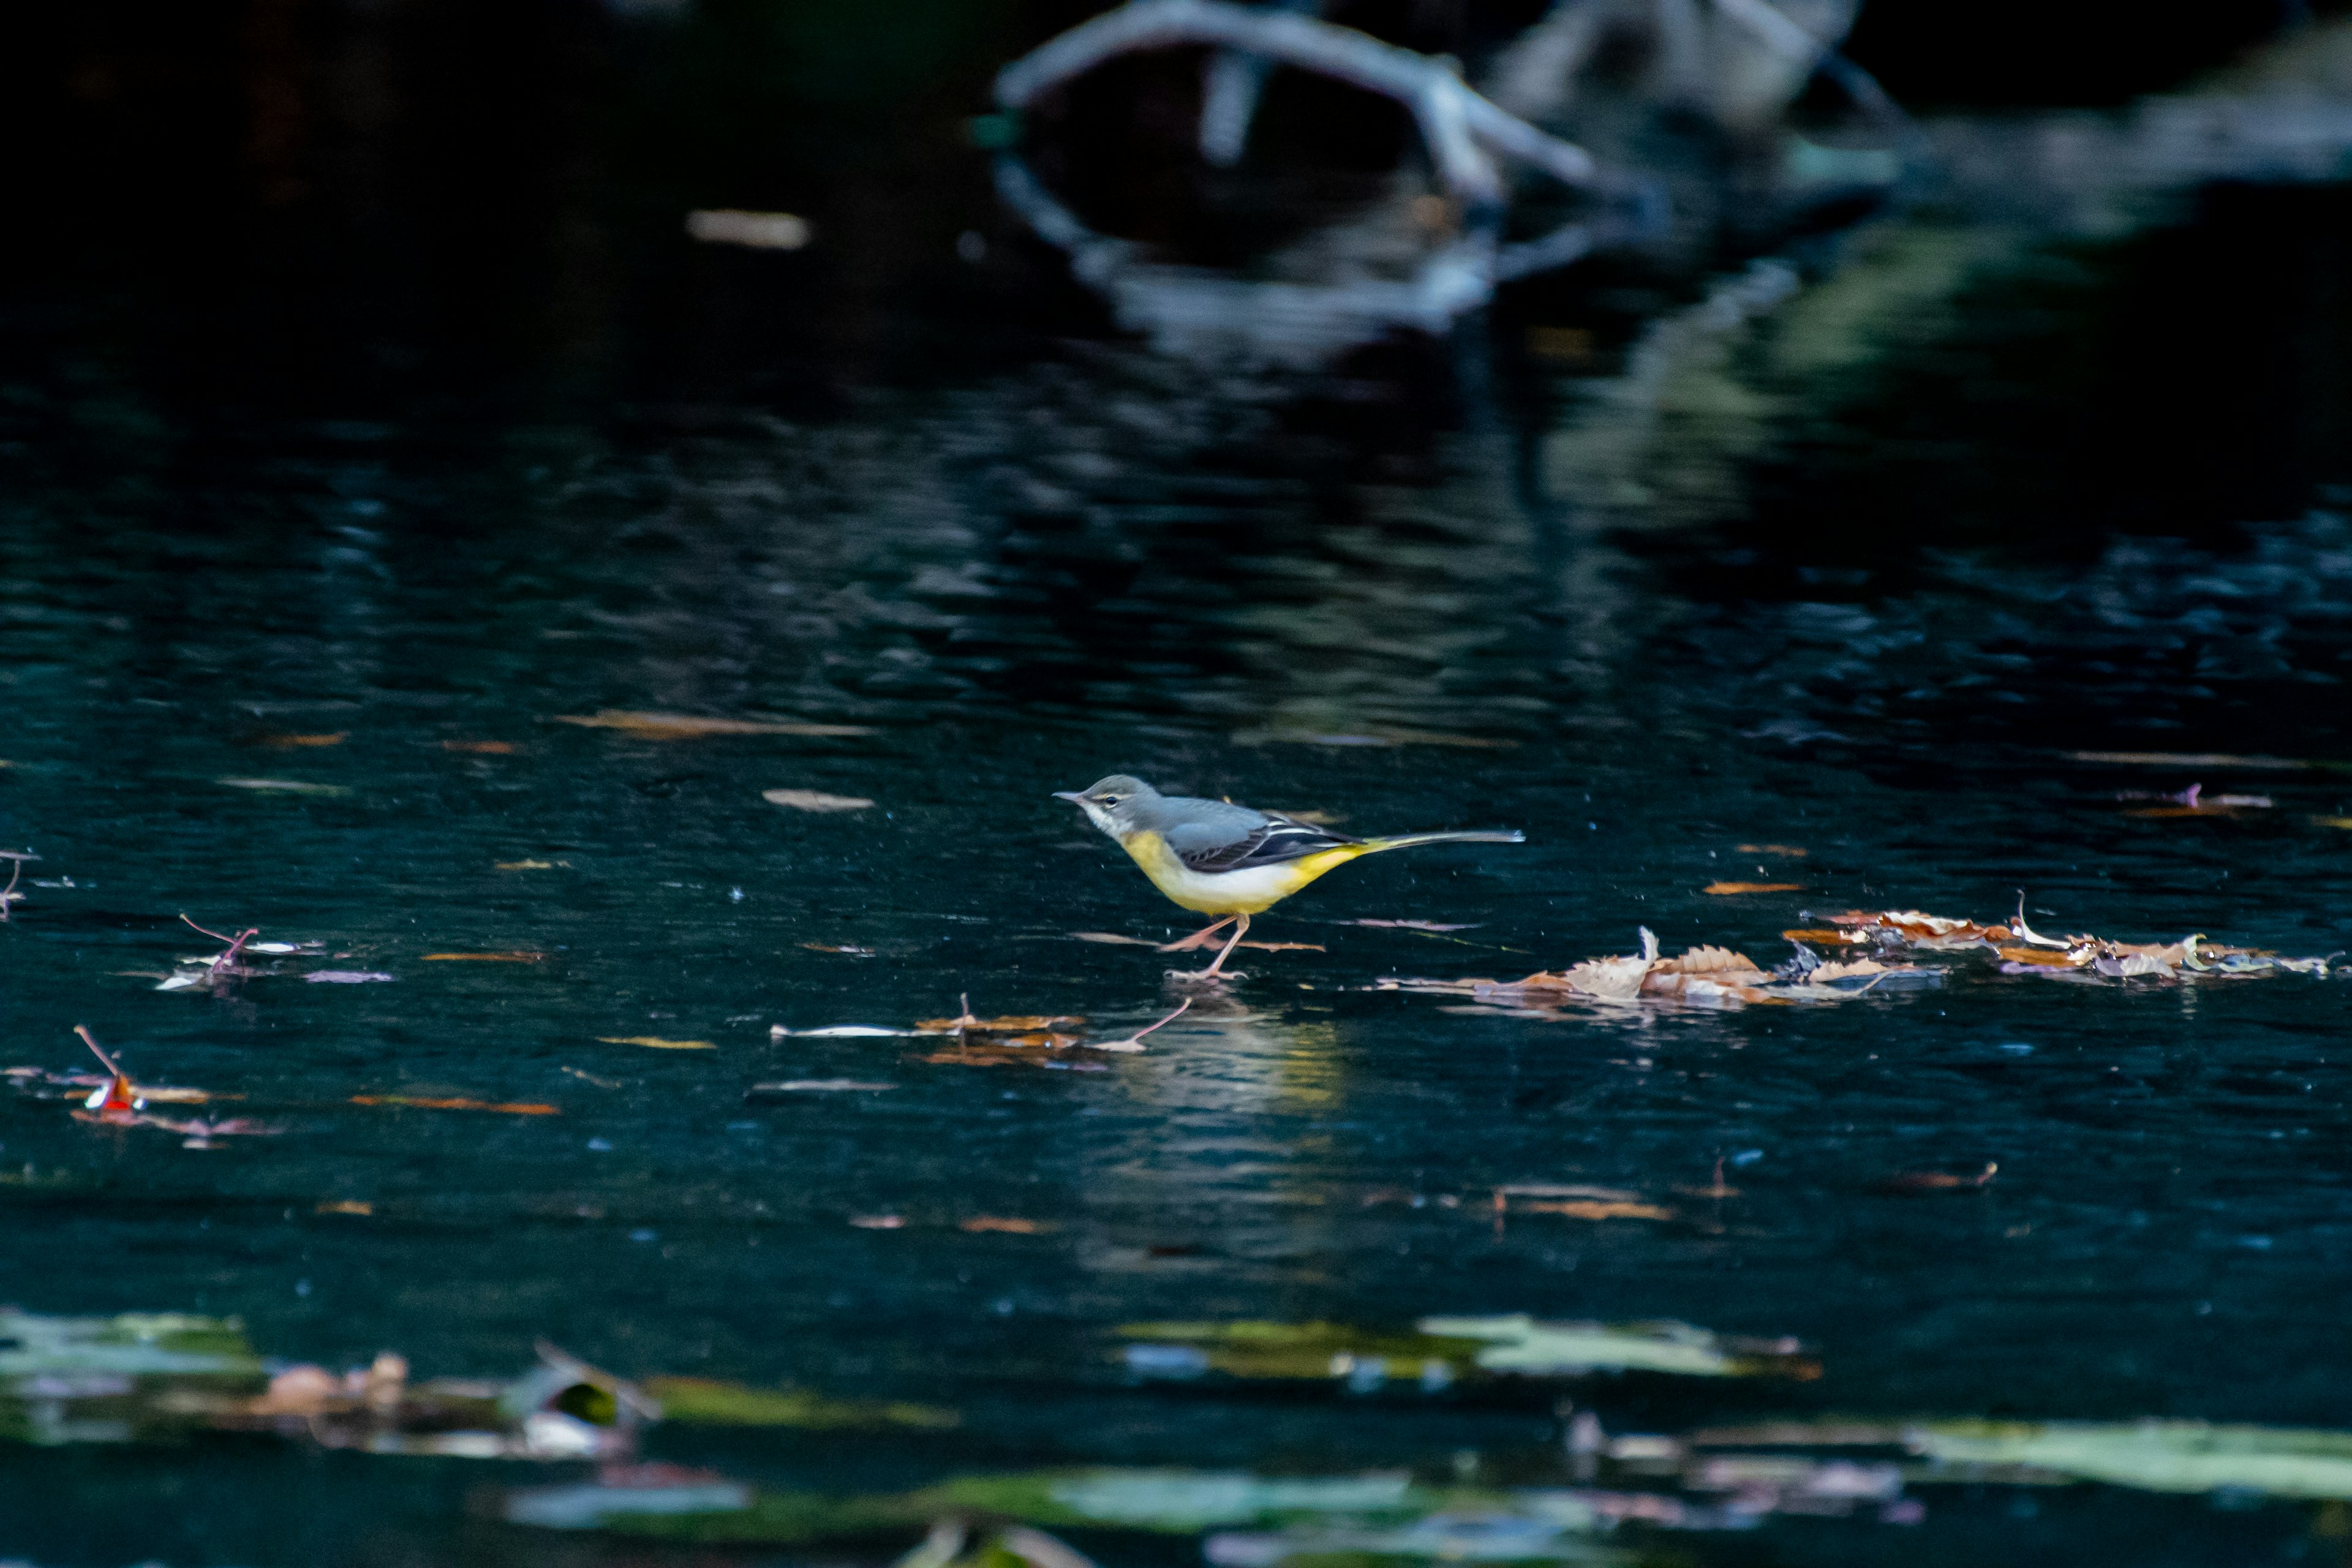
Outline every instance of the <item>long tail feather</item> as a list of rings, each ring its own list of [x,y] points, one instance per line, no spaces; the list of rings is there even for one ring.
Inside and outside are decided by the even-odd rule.
[[[1525,833],[1516,830],[1473,830],[1435,832],[1370,839],[1366,841],[1368,853],[1440,843],[1525,843]]]

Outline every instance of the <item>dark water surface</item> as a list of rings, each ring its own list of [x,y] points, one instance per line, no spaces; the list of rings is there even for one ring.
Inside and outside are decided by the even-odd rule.
[[[2101,252],[1900,229],[1648,384],[1633,352],[1571,367],[1520,353],[1509,318],[1434,364],[1299,386],[1079,343],[950,383],[864,392],[822,420],[728,408],[542,420],[200,418],[91,362],[14,381],[0,455],[0,840],[41,855],[0,946],[6,1063],[79,1071],[85,1023],[140,1081],[206,1087],[278,1135],[212,1139],[75,1121],[56,1098],[0,1103],[0,1295],[31,1313],[236,1316],[264,1357],[342,1368],[396,1347],[422,1376],[512,1377],[541,1337],[624,1376],[688,1375],[953,1408],[953,1430],[808,1432],[655,1426],[642,1451],[774,1489],[890,1493],[960,1474],[1111,1465],[1575,1485],[1570,1406],[1615,1436],[1788,1417],[2186,1420],[2352,1428],[2342,1309],[2352,1248],[2352,1058],[2339,976],[2057,981],[1963,955],[1940,988],[1727,1011],[1649,1003],[1533,1016],[1372,988],[1383,976],[1514,976],[1596,955],[1717,942],[1776,964],[1806,911],[1905,908],[2073,931],[2330,954],[2350,947],[2352,548],[2343,200],[2226,192],[2184,225]],[[67,1564],[720,1561],[496,1521],[495,1489],[587,1478],[587,1466],[320,1452],[293,1440],[202,1434],[165,1445],[12,1446],[0,1459],[0,1554]],[[1166,957],[1071,932],[1168,939],[1190,925],[1050,793],[1117,771],[1375,831],[1515,825],[1527,846],[1423,850],[1344,869],[1259,921],[1267,952],[1133,1053],[957,1050],[939,1038],[772,1038],[770,1032],[956,1015],[1078,1015],[1102,1038],[1173,1008]],[[2247,1489],[2000,1485],[1980,1477],[1733,1532],[1618,1531],[1607,1549],[1680,1563],[2221,1563],[2341,1557],[2343,1507]],[[1801,1341],[1817,1380],[1605,1377],[1444,1388],[1139,1378],[1111,1331],[1139,1321],[1323,1322],[1400,1334],[1425,1315],[1517,1313]],[[205,942],[178,916],[320,948],[213,994],[153,988]],[[671,737],[555,721],[612,709],[859,729]],[[1495,1211],[1500,1184],[1612,1188],[1622,1215]],[[1199,1561],[1193,1540],[1076,1531],[1103,1563]],[[2120,791],[2267,797],[2223,816],[2132,816]],[[919,1531],[885,1531],[773,1561],[887,1561]],[[871,809],[815,816],[763,801],[780,787],[872,799]],[[2229,753],[2254,763],[2092,763],[2075,752]],[[752,1096],[751,1084],[839,1078],[893,1089]],[[352,1096],[551,1106],[558,1115],[352,1101]],[[1998,1163],[1984,1187],[1888,1184]],[[2217,239],[2262,222],[2261,264]]]

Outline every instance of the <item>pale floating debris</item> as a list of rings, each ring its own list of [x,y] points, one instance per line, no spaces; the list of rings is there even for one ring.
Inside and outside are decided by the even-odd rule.
[[[352,792],[344,786],[289,780],[262,778],[223,777],[215,781],[222,785],[259,792],[271,792],[331,796],[348,795]]]
[[[685,230],[691,238],[705,244],[723,244],[758,249],[795,250],[805,247],[812,239],[812,227],[806,219],[793,214],[730,209],[698,209],[686,215]]]
[[[1076,931],[1069,934],[1073,939],[1096,944],[1157,947],[1161,944],[1150,940],[1105,931]]]
[[[323,970],[306,973],[303,978],[309,983],[344,984],[382,983],[394,981],[396,976],[380,972]]]
[[[872,734],[871,727],[784,721],[721,719],[673,712],[604,710],[593,715],[557,715],[555,721],[584,727],[619,730],[646,739],[669,740],[725,735],[777,734],[813,737],[847,737]]]
[[[2076,751],[2064,753],[2072,761],[2120,764],[2175,767],[2235,767],[2266,771],[2302,770],[2352,770],[2352,763],[2316,761],[2270,756],[2210,752],[2190,753]]]
[[[1474,749],[1516,749],[1517,741],[1469,736],[1454,733],[1393,727],[1385,727],[1357,731],[1331,732],[1265,729],[1236,732],[1232,738],[1236,744],[1297,743],[1341,748],[1381,748],[1409,745],[1431,745]]]
[[[559,868],[570,868],[570,861],[551,861],[530,858],[519,860],[494,863],[494,868],[504,870],[531,870]]]
[[[852,1216],[847,1221],[852,1226],[864,1229],[890,1230],[903,1228],[905,1224],[903,1217],[896,1215],[885,1214],[866,1215]]]
[[[1673,1321],[1615,1326],[1587,1322],[1543,1322],[1521,1313],[1492,1316],[1423,1318],[1415,1326],[1424,1335],[1486,1342],[1474,1357],[1477,1366],[1492,1372],[1553,1376],[1595,1370],[1642,1371],[1678,1375],[1717,1377],[1753,1374],[1757,1370],[1758,1352],[1773,1360],[1797,1357],[1801,1349],[1794,1340],[1773,1341],[1765,1346],[1735,1346],[1712,1331]],[[1818,1376],[1809,1362],[1799,1368],[1770,1368]]]
[[[812,790],[779,788],[763,791],[761,797],[769,803],[805,812],[820,814],[854,812],[873,807],[877,803],[869,798],[836,795]]]
[[[746,1092],[747,1096],[755,1094],[797,1092],[851,1092],[892,1090],[898,1087],[896,1083],[843,1079],[799,1079],[753,1084]]]
[[[1372,1331],[1324,1322],[1144,1322],[1119,1327],[1128,1369],[1140,1376],[1193,1378],[1211,1371],[1243,1379],[1344,1383],[1353,1392],[1371,1392],[1399,1379],[1436,1394],[1466,1377],[1581,1378],[1591,1374],[1635,1372],[1689,1376],[1818,1378],[1821,1369],[1794,1339],[1761,1340],[1724,1336],[1675,1321],[1623,1324],[1539,1321],[1526,1314],[1423,1318],[1411,1332]]]
[[[910,1037],[928,1032],[919,1029],[899,1029],[861,1025],[836,1026],[803,1030],[793,1030],[779,1024],[770,1027],[771,1039],[779,1039],[791,1037],[821,1038]]]
[[[649,1036],[631,1037],[598,1037],[599,1042],[620,1044],[659,1049],[688,1050],[717,1049],[713,1042],[693,1039],[682,1040]]]
[[[538,950],[507,950],[488,952],[445,952],[424,954],[420,959],[424,962],[537,963],[545,961],[550,955]]]
[[[602,1480],[515,1490],[505,1497],[499,1516],[509,1524],[562,1530],[595,1530],[614,1516],[655,1517],[686,1514],[721,1514],[746,1510],[752,1505],[753,1491],[748,1485],[699,1476],[676,1479],[658,1475],[648,1479],[629,1479],[609,1483]]]
[[[2190,1421],[2152,1421],[2134,1424],[1962,1422],[1933,1423],[1906,1429],[1906,1447],[1945,1463],[2032,1467],[2089,1480],[2160,1492],[2196,1493],[2233,1489],[2282,1497],[2352,1500],[2352,1434],[2325,1430],[2211,1425]]]

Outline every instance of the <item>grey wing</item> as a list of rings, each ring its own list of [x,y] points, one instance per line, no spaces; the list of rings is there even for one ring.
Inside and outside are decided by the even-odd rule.
[[[1353,837],[1277,815],[1251,812],[1257,821],[1254,826],[1221,822],[1185,823],[1164,835],[1170,848],[1187,868],[1200,873],[1215,873],[1283,863],[1327,849],[1359,842]]]

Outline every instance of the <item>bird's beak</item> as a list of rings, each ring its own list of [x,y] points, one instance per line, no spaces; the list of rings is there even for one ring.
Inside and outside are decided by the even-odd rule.
[[[1053,792],[1053,797],[1064,800],[1073,804],[1083,805],[1084,801],[1083,792]]]

